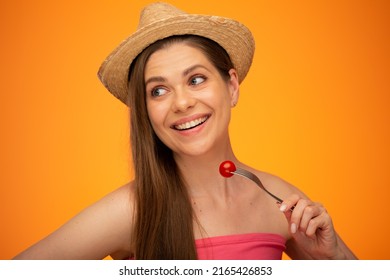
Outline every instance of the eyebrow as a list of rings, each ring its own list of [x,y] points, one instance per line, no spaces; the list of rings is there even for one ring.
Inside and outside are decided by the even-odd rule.
[[[184,76],[182,77],[186,76],[193,71],[198,68],[202,68],[208,71],[210,70],[204,66],[200,64],[196,64],[192,66],[191,66],[185,70],[184,70],[182,75]]]
[[[156,76],[152,77],[145,81],[145,87],[148,83],[155,82],[164,82],[167,80],[163,77],[159,76]]]
[[[194,65],[189,67],[183,71],[182,76],[184,77],[186,76],[193,71],[198,68],[202,68],[208,71],[210,70],[206,67],[200,64],[196,64]],[[155,76],[151,77],[145,81],[145,87],[148,83],[155,82],[165,82],[166,80],[167,79],[162,76]]]

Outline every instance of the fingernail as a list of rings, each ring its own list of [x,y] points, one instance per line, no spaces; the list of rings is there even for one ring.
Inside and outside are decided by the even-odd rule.
[[[283,212],[286,210],[287,206],[288,205],[282,204],[280,207],[280,211]]]
[[[296,233],[297,227],[295,223],[292,223],[291,226],[291,233],[294,234]]]

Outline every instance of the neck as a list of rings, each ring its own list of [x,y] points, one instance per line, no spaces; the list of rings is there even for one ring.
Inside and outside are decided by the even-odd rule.
[[[230,160],[234,162],[238,162],[237,158],[236,158],[230,145],[227,145],[227,147],[222,149],[205,154],[195,156],[191,155],[175,154],[175,159],[182,173],[184,178],[188,185],[190,196],[202,195],[206,193],[224,191],[229,183],[230,181],[220,175],[219,170],[219,165],[226,160]]]

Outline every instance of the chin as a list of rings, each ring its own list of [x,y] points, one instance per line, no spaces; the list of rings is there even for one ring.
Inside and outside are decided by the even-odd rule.
[[[200,157],[205,156],[209,154],[211,154],[212,151],[213,150],[208,147],[201,147],[197,146],[192,148],[188,147],[185,149],[181,149],[173,152],[176,154],[180,156],[193,157]]]

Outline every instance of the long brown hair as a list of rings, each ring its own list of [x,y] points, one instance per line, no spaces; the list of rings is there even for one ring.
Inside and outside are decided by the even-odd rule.
[[[233,68],[233,64],[225,50],[215,42],[206,38],[192,35],[174,36],[159,41],[146,48],[136,59],[130,67],[129,76],[129,100],[131,127],[131,142],[133,163],[135,171],[135,217],[132,239],[132,246],[134,250],[136,259],[197,259],[194,237],[193,222],[197,220],[193,213],[192,206],[187,190],[186,183],[174,159],[172,151],[158,138],[153,130],[147,113],[144,77],[145,66],[151,54],[158,50],[176,42],[184,42],[189,45],[200,49],[217,69],[226,81],[229,77],[229,70]]]

